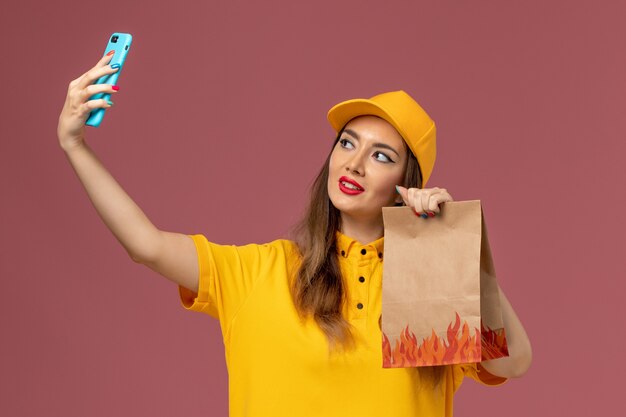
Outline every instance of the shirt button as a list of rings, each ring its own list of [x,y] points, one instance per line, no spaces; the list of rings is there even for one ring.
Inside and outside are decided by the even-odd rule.
[[[345,252],[343,249],[341,252],[342,257],[343,256],[345,256]]]
[[[362,303],[358,303],[357,306],[358,309],[362,309],[363,308],[363,304]]]
[[[359,276],[359,281],[362,282],[366,281],[365,280],[365,278],[361,276],[360,278]]]
[[[366,253],[366,249],[362,249],[361,252],[362,255],[365,255]]]

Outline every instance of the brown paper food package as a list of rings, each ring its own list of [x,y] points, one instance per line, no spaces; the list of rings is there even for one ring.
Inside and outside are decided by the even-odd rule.
[[[507,356],[508,354],[496,277],[480,200],[470,201],[448,202],[440,204],[441,213],[429,219],[417,218],[410,207],[384,207],[383,214],[385,230],[382,301],[383,368],[428,366],[475,362]]]

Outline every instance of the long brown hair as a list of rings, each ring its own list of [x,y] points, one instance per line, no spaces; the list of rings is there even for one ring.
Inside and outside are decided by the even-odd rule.
[[[302,321],[311,315],[328,339],[329,351],[354,349],[356,344],[352,326],[342,315],[342,307],[345,300],[345,295],[336,248],[336,231],[340,231],[341,223],[340,211],[330,201],[327,187],[330,157],[343,132],[341,129],[322,168],[311,186],[309,202],[303,217],[293,228],[291,232],[300,254],[301,262],[290,288],[293,302]],[[407,188],[422,188],[422,181],[418,161],[404,141],[408,159],[403,184]],[[444,366],[418,368],[421,375],[425,376],[437,385],[442,381]],[[381,328],[382,314],[378,321]]]

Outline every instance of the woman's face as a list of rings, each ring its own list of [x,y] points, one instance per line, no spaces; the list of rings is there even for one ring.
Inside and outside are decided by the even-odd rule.
[[[378,220],[382,215],[382,207],[393,206],[395,201],[401,201],[401,197],[396,193],[395,185],[402,185],[408,158],[404,140],[391,124],[384,120],[375,116],[360,116],[348,122],[339,140],[332,151],[329,164],[328,191],[331,202],[343,214],[359,220]],[[345,183],[355,182],[356,187]]]

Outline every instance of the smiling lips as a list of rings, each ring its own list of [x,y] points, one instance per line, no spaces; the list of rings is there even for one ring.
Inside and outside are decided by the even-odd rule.
[[[347,177],[343,176],[339,180],[339,187],[342,192],[349,195],[356,195],[362,193],[364,190],[362,186],[356,182]]]

